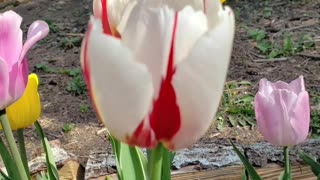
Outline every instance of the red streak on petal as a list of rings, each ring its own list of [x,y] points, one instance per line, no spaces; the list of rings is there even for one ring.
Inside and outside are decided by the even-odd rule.
[[[112,33],[108,17],[108,11],[107,4],[107,0],[101,0],[102,8],[102,19],[103,31],[105,34],[112,35]]]
[[[175,16],[174,25],[172,35],[172,40],[167,69],[167,73],[166,77],[162,82],[158,99],[154,103],[153,111],[150,115],[150,125],[154,132],[157,140],[164,141],[170,141],[171,139],[177,132],[180,128],[181,124],[180,110],[177,101],[176,95],[173,86],[171,82],[173,76],[175,72],[174,63],[174,58],[175,38],[177,26],[178,19],[178,15],[176,12]]]
[[[159,141],[165,142],[166,143],[170,141],[173,136],[177,133],[181,126],[180,111],[178,106],[175,92],[173,86],[171,82],[173,76],[175,72],[174,63],[174,44],[178,18],[178,13],[175,14],[174,25],[172,35],[172,39],[170,51],[167,68],[167,73],[165,79],[162,80],[158,99],[154,101],[153,106],[153,110],[148,117],[144,118],[132,136],[127,138],[127,143],[131,145],[136,145],[142,147],[152,148],[156,147]]]
[[[88,53],[88,40],[90,36],[92,29],[92,25],[93,24],[89,23],[87,32],[86,33],[84,41],[85,45],[84,43],[84,63],[83,68],[85,81],[86,81],[89,93],[93,106],[97,113],[98,118],[103,124],[103,122],[100,115],[94,100],[94,97],[91,84],[89,65],[88,60],[89,62]]]
[[[132,137],[128,136],[127,138],[127,142],[129,145],[136,146],[144,147],[149,148],[156,147],[157,143],[152,137],[152,135],[150,129],[151,128],[145,127],[145,125],[146,121],[142,121],[138,127],[135,131],[134,135]]]
[[[206,13],[206,0],[203,0],[203,11],[205,15]]]

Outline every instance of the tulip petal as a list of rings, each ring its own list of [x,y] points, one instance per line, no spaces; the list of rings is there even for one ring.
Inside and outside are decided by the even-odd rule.
[[[204,15],[202,11],[198,11],[196,12],[189,6],[188,6],[178,13],[179,19],[177,27],[177,32],[175,38],[175,60],[174,62],[176,66],[179,63],[184,59],[185,59],[190,52],[194,45],[200,38],[208,29],[207,24],[207,19],[205,15]]]
[[[208,18],[208,24],[209,28],[213,28],[214,27],[222,21],[224,19],[220,16],[224,16],[225,15],[225,11],[223,9],[221,2],[218,0],[203,0],[204,5],[204,11]],[[227,11],[231,12],[230,9]]]
[[[275,90],[270,96],[266,96],[259,91],[255,97],[255,113],[259,130],[266,140],[275,145],[288,146],[295,145],[295,140],[296,136],[291,125],[289,111],[295,103],[297,96],[295,93],[285,90]]]
[[[20,56],[20,63],[24,59],[28,50],[38,41],[44,38],[49,32],[49,27],[47,23],[39,20],[32,23],[29,28],[27,36],[27,39],[24,45],[23,46]]]
[[[294,80],[289,84],[293,91],[297,94],[299,94],[301,92],[305,91],[304,79],[303,76],[299,76],[298,78]]]
[[[264,78],[260,80],[259,85],[259,92],[266,96],[268,96],[276,89],[273,83]]]
[[[296,101],[294,106],[290,112],[289,116],[292,118],[291,123],[296,135],[295,140],[295,144],[298,144],[304,141],[307,137],[309,131],[310,121],[310,111],[309,96],[307,91],[306,91],[299,93],[298,97],[297,101]]]
[[[95,18],[97,18],[101,19],[102,15],[102,9],[101,0],[93,0],[93,13]]]
[[[24,59],[21,64],[17,63],[13,65],[10,72],[9,73],[9,80],[10,78],[9,84],[9,88],[8,92],[14,101],[15,101],[20,98],[23,94],[28,81],[28,72],[29,74],[28,68],[28,64],[26,59]]]
[[[40,117],[41,111],[40,97],[38,93],[38,78],[36,74],[30,74],[28,79],[28,83],[25,91],[22,97],[17,101],[7,108],[6,109],[6,110],[11,127],[14,130],[22,129],[32,125],[36,120]]]
[[[231,9],[226,8],[219,17],[220,18],[219,23],[206,34],[195,44],[188,57],[177,66],[176,72],[173,78],[173,85],[176,93],[181,115],[181,128],[171,142],[172,148],[177,149],[182,148],[192,144],[202,136],[210,125],[213,119],[221,97],[231,54],[235,26],[234,23],[234,17]]]
[[[21,23],[23,18],[13,11],[8,11],[0,15],[0,55],[7,63],[8,71],[11,71],[11,66],[17,62],[19,58],[19,54],[22,48],[22,32],[20,28]]]
[[[292,87],[287,83],[282,81],[278,81],[274,83],[273,84],[275,88],[276,89],[280,89],[278,90],[282,89],[290,91],[293,91]]]
[[[166,8],[168,7],[153,9],[149,9],[145,8],[143,4],[139,4],[134,7],[129,18],[126,26],[122,35],[122,41],[124,44],[126,46],[134,52],[134,59],[138,62],[146,65],[148,69],[152,76],[153,84],[154,88],[154,99],[158,98],[161,82],[162,79],[166,76],[167,70],[168,58],[171,42],[172,36],[172,32],[174,21],[174,14],[173,10]]]
[[[8,74],[9,75],[7,67],[6,61],[4,61],[0,56],[0,110],[2,110],[6,107],[6,103],[8,94],[9,78]]]
[[[104,35],[102,31],[101,23],[99,21],[91,20],[92,29],[87,36],[88,49],[84,49],[87,53],[87,60],[84,60],[88,63],[89,69],[90,87],[97,110],[100,117],[113,136],[122,141],[126,141],[128,137],[132,136],[135,130],[139,125],[150,110],[152,101],[153,89],[151,76],[146,66],[140,63],[135,62],[133,54],[128,48],[124,47],[119,40],[113,37]]]

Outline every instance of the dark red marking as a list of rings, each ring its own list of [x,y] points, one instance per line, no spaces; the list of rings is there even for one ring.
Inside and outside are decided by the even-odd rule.
[[[136,130],[133,137],[128,141],[136,145],[150,148],[155,147],[157,142],[152,142],[151,135],[152,130],[155,134],[156,141],[170,141],[173,136],[177,133],[181,126],[180,110],[178,106],[175,92],[173,86],[171,82],[175,72],[174,63],[174,50],[176,30],[177,28],[178,15],[176,12],[173,29],[171,45],[168,62],[167,69],[167,73],[165,79],[162,80],[158,99],[154,101],[153,106],[153,110],[149,117],[150,127],[144,128],[145,119]],[[145,144],[141,144],[142,141]]]
[[[103,32],[108,35],[112,35],[112,33],[108,17],[108,11],[107,4],[107,0],[101,0],[102,8],[102,21],[101,19],[103,27]]]
[[[158,99],[154,103],[153,111],[150,115],[150,125],[155,133],[157,140],[166,141],[170,141],[173,136],[177,133],[180,128],[181,124],[180,110],[177,101],[176,95],[173,86],[171,82],[173,76],[175,72],[174,63],[174,57],[175,41],[176,33],[178,18],[178,13],[176,13],[175,18],[172,35],[172,39],[169,57],[167,69],[167,73],[166,77],[162,82]]]

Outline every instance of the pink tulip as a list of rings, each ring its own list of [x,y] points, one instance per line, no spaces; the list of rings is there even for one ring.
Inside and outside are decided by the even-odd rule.
[[[266,140],[273,144],[283,146],[292,146],[302,142],[307,138],[310,122],[310,115],[309,96],[307,91],[305,90],[303,76],[300,76],[299,78],[289,83],[278,81],[274,83],[270,82],[265,79],[260,79],[259,90],[255,97],[255,113],[259,130]]]
[[[81,62],[91,95],[99,117],[114,137],[131,145],[137,145],[142,147],[153,148],[160,142],[172,150],[183,148],[189,146],[201,137],[212,123],[223,89],[231,53],[234,33],[234,16],[230,8],[222,6],[218,0],[207,1],[205,12],[187,4],[188,1],[180,1],[172,5],[151,0],[147,1],[129,2],[117,27],[120,36],[114,37],[110,28],[108,19],[105,8],[102,12],[104,18],[91,18],[88,30],[84,39],[81,56]]]
[[[28,66],[26,58],[26,54],[29,49],[38,41],[43,38],[47,35],[49,30],[48,26],[45,22],[41,21],[34,21],[29,28],[28,32],[27,39],[24,45],[22,43],[22,32],[20,26],[22,19],[19,15],[12,11],[8,11],[0,15],[0,110],[5,108],[19,99],[23,94],[27,83],[28,77]]]

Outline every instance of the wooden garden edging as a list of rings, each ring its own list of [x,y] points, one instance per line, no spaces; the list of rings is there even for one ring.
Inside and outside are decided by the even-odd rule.
[[[232,167],[227,167],[214,170],[206,171],[199,172],[199,171],[188,172],[181,170],[173,173],[175,173],[172,178],[172,180],[240,180],[241,178],[241,174],[243,170],[243,166],[230,166]],[[262,168],[256,168],[258,172],[261,176],[263,180],[278,180],[278,177],[283,170],[283,167],[280,166],[275,164],[270,164],[266,167]],[[312,172],[309,166],[296,164],[292,166],[292,170],[293,178],[295,180],[316,180],[316,178]]]

